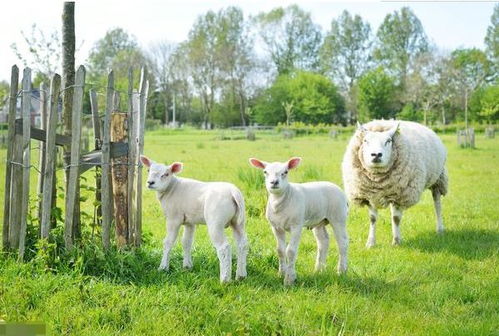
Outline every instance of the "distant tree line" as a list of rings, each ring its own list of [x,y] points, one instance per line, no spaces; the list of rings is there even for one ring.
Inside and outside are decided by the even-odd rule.
[[[148,105],[148,117],[166,124],[171,123],[174,112],[176,122],[208,127],[222,127],[253,124],[273,125],[289,122],[349,124],[374,118],[400,118],[432,124],[471,120],[482,122],[497,122],[499,115],[499,6],[495,5],[484,41],[486,46],[485,50],[473,48],[444,51],[431,44],[422,24],[410,8],[406,7],[387,15],[376,31],[361,17],[345,11],[331,21],[329,29],[325,33],[312,19],[310,14],[295,4],[247,18],[238,7],[228,7],[217,12],[209,11],[195,20],[186,40],[180,43],[160,41],[146,49],[141,48],[135,37],[120,28],[112,29],[94,45],[88,57],[88,78],[92,84],[104,87],[108,69],[112,68],[117,74],[117,88],[126,92],[128,67],[133,66],[137,68],[144,64],[150,69],[151,94]],[[44,44],[53,48],[52,43],[43,40],[37,45],[33,35],[25,40],[36,46],[29,51],[42,59]],[[53,68],[52,63],[39,58],[38,80],[43,80]],[[12,46],[22,60],[17,46]]]

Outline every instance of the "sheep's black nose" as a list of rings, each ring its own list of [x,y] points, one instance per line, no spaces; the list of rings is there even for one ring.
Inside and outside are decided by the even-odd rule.
[[[279,182],[277,181],[279,180],[272,180],[274,181],[270,181],[270,184],[273,186],[277,186]]]
[[[371,156],[376,159],[379,158],[383,157],[382,156],[382,153],[371,153]]]
[[[147,181],[148,185],[151,186],[155,184],[155,182],[153,181]]]

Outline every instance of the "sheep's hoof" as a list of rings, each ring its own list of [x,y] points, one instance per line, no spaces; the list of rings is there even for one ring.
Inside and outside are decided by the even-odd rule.
[[[337,270],[337,274],[342,275],[347,273],[347,266],[343,265],[342,266],[338,266]]]
[[[369,241],[366,243],[366,248],[371,249],[369,248],[373,248],[375,246],[375,242]]]
[[[397,237],[395,237],[394,239],[393,237],[392,244],[394,246],[399,246],[401,243],[401,239]]]
[[[193,266],[192,262],[184,262],[183,264],[183,268],[186,270],[192,270]]]
[[[231,279],[229,278],[221,278],[220,281],[221,284],[226,284],[230,283]]]
[[[158,272],[159,270],[160,272],[163,271],[167,272],[169,270],[169,266],[164,265],[160,265],[158,268]]]
[[[437,234],[441,235],[442,234],[444,233],[444,228],[440,228],[436,230]]]
[[[293,286],[295,282],[297,276],[293,275],[286,274],[284,281],[284,285],[287,286]]]
[[[245,271],[237,271],[236,274],[236,280],[241,280],[246,278],[247,276],[247,272]]]

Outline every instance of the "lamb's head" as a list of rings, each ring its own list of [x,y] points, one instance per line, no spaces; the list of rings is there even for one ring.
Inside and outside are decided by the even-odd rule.
[[[368,130],[358,123],[357,127],[362,137],[362,143],[359,150],[362,157],[362,162],[365,168],[370,170],[383,169],[392,164],[393,140],[394,136],[397,132],[399,126],[399,122],[388,130],[384,131],[372,131]]]
[[[149,189],[159,191],[159,192],[164,191],[167,189],[171,182],[174,174],[180,173],[182,170],[183,164],[179,162],[175,162],[170,165],[166,165],[152,161],[148,157],[144,156],[140,156],[141,162],[148,168],[149,174],[148,172],[147,186]]]
[[[262,169],[265,177],[265,185],[268,192],[274,194],[280,194],[285,191],[289,184],[288,179],[287,179],[289,170],[290,170],[298,166],[302,158],[297,157],[293,157],[286,162],[276,162],[270,163],[253,158],[250,158],[249,161],[251,165],[257,168]]]

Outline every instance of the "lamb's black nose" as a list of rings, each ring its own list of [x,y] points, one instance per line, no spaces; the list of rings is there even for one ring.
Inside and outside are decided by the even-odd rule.
[[[371,156],[376,159],[377,159],[382,157],[382,153],[371,153]]]
[[[148,185],[151,186],[155,184],[155,182],[153,181],[147,181]]]
[[[279,180],[273,180],[275,181],[270,181],[270,184],[275,187],[276,186],[277,186],[279,182],[277,181]]]

